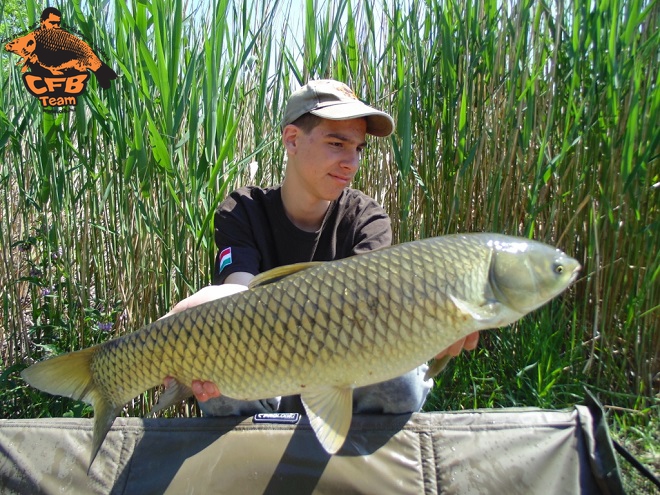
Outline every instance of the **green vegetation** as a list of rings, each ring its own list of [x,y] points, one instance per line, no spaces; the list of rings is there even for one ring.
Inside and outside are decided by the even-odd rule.
[[[93,78],[74,112],[47,113],[24,88],[14,54],[0,53],[0,237],[0,396],[3,417],[89,414],[89,408],[29,389],[17,373],[34,360],[87,346],[136,329],[166,313],[173,303],[209,283],[213,255],[212,212],[229,190],[246,183],[278,183],[285,169],[278,124],[288,94],[308,78],[331,77],[348,82],[365,101],[391,112],[398,126],[391,140],[372,140],[355,185],[385,204],[398,242],[452,232],[491,231],[526,236],[554,244],[579,259],[584,266],[580,280],[564,295],[507,330],[484,333],[478,350],[455,359],[439,378],[428,409],[525,406],[561,408],[581,402],[585,385],[605,404],[613,430],[627,433],[658,461],[657,425],[660,414],[660,115],[659,4],[657,0],[582,2],[467,0],[306,2],[300,19],[292,15],[300,9],[284,1],[256,2],[217,0],[206,10],[189,11],[184,2],[62,2],[63,22],[75,28],[120,75],[107,92],[100,89]],[[140,414],[150,407],[151,392],[127,407],[128,414]],[[26,26],[37,20],[44,5],[28,1]]]

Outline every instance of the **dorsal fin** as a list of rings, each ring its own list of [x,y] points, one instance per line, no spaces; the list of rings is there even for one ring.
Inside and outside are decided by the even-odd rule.
[[[260,286],[268,285],[288,276],[303,270],[322,264],[324,262],[304,262],[302,263],[298,263],[277,267],[257,275],[250,281],[249,286],[250,289]]]

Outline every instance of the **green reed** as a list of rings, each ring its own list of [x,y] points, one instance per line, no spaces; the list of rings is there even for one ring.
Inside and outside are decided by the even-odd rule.
[[[131,331],[167,312],[176,301],[209,283],[214,251],[212,223],[214,209],[231,189],[247,183],[269,185],[281,181],[285,168],[278,124],[289,93],[308,78],[333,77],[349,83],[363,100],[391,112],[398,125],[391,139],[371,140],[355,184],[382,203],[391,216],[396,242],[454,232],[491,231],[531,237],[556,245],[579,259],[584,267],[579,281],[563,296],[506,331],[485,333],[478,350],[458,358],[439,379],[427,409],[531,405],[560,408],[581,401],[583,385],[596,392],[606,406],[638,411],[621,423],[636,423],[658,415],[660,228],[660,133],[659,11],[658,1],[567,2],[472,0],[295,2],[285,0],[256,3],[222,0],[194,9],[187,2],[100,2],[62,2],[63,20],[83,35],[121,76],[104,92],[93,79],[74,113],[49,114],[24,90],[14,54],[0,53],[0,183],[4,193],[0,202],[0,356],[0,393],[4,416],[86,413],[59,399],[49,399],[24,386],[16,373],[34,359],[83,347]],[[6,32],[19,7],[6,1],[0,21],[0,33]],[[33,24],[45,5],[28,1],[25,25]],[[153,398],[149,393],[133,402],[130,412],[144,412]]]

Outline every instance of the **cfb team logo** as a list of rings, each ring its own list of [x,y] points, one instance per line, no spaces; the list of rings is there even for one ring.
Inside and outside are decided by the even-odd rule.
[[[5,50],[22,57],[16,65],[20,65],[24,83],[28,91],[40,101],[43,107],[59,107],[77,104],[77,98],[85,89],[90,76],[89,71],[94,73],[99,85],[105,89],[109,88],[112,80],[117,79],[117,74],[109,66],[102,62],[86,42],[64,29],[61,24],[61,13],[57,8],[49,7],[42,12],[40,25],[33,31],[12,40],[5,45]]]

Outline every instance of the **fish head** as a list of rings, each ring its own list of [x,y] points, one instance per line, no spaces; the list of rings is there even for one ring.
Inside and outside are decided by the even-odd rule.
[[[496,299],[509,308],[521,314],[526,314],[544,304],[565,290],[576,278],[581,267],[578,261],[555,248],[539,242],[512,237],[489,241],[489,245],[493,251],[489,274],[489,282]]]
[[[33,32],[26,35],[15,39],[9,42],[5,46],[5,50],[12,53],[16,54],[22,57],[27,57],[33,54],[36,47],[36,42]]]

